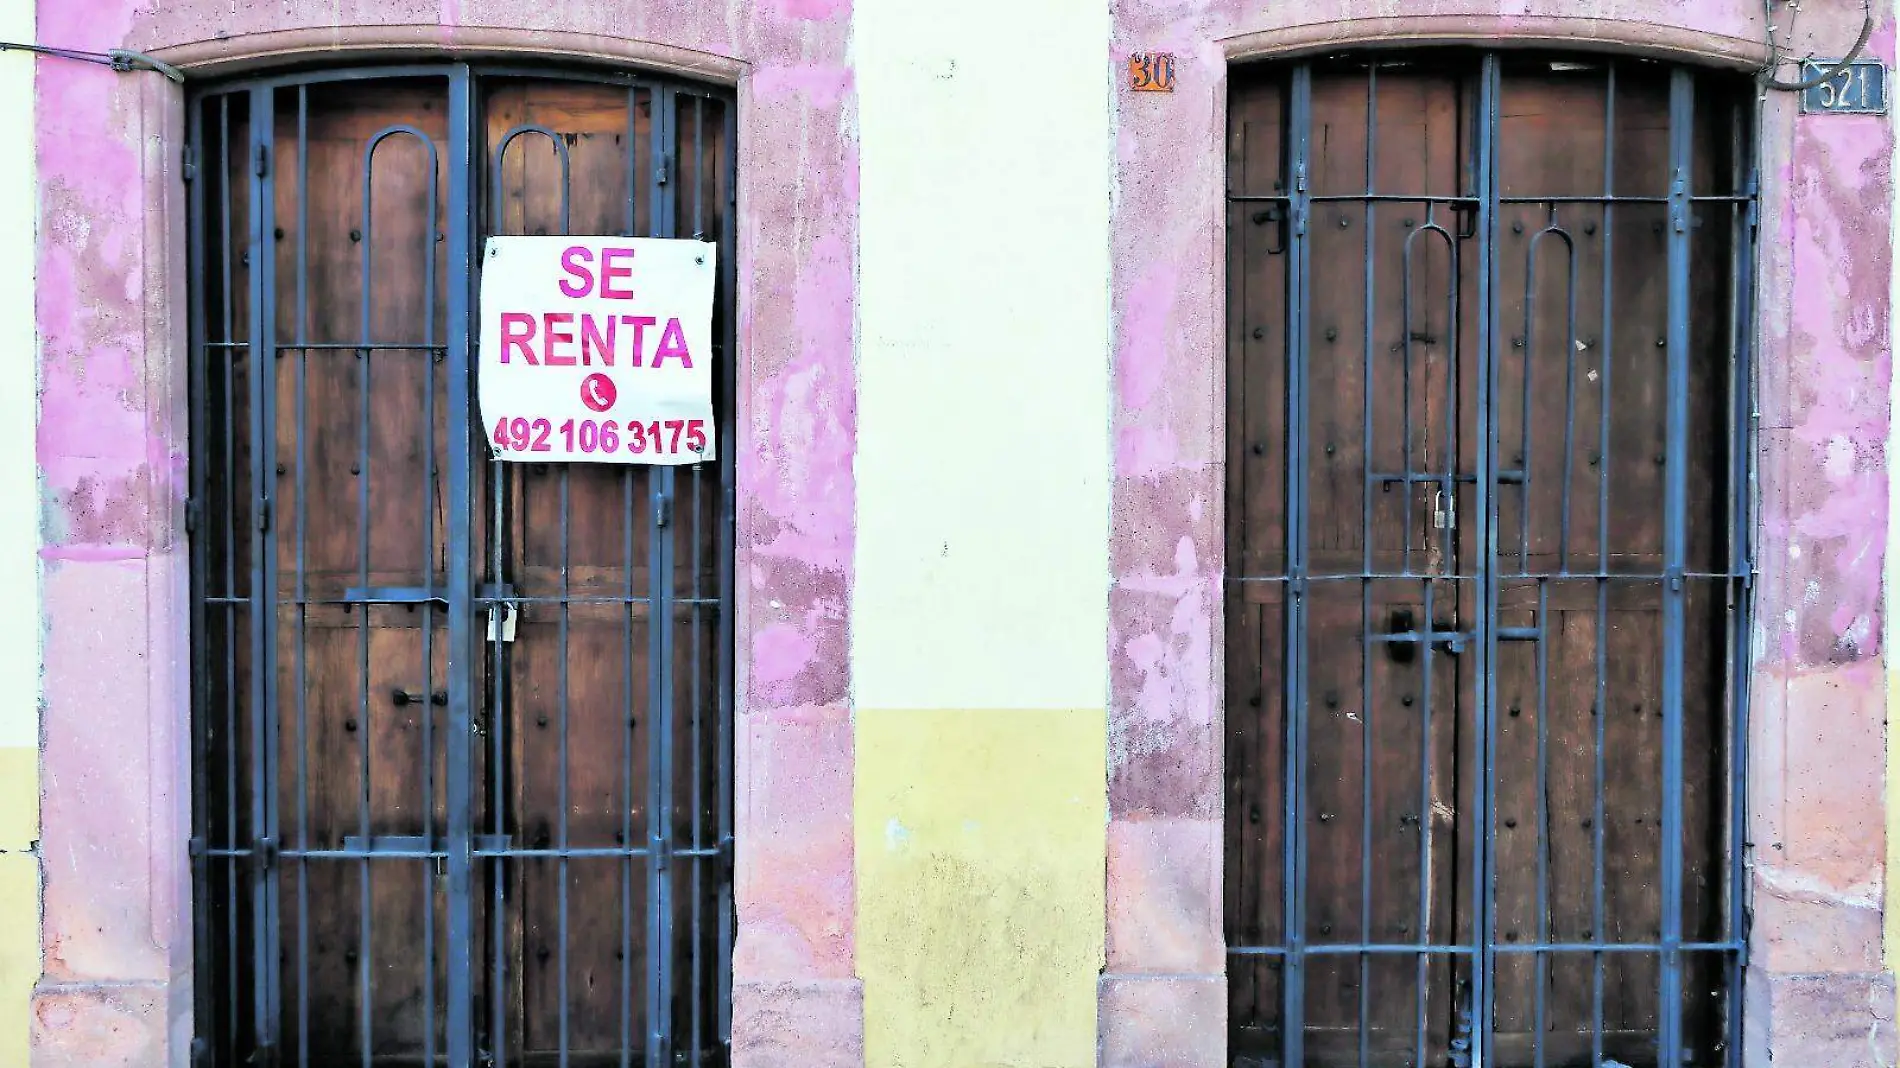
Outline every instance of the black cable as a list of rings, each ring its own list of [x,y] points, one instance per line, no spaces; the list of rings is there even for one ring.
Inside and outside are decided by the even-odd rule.
[[[19,42],[0,41],[0,51],[25,51],[41,55],[104,65],[121,72],[147,70],[156,71],[175,83],[184,83],[184,74],[176,67],[137,51],[117,49],[102,53]]]
[[[1779,60],[1777,47],[1775,43],[1771,9],[1764,10],[1768,20],[1769,62],[1758,75],[1758,81],[1764,88],[1792,92],[1802,92],[1814,88],[1831,79],[1846,69],[1861,53],[1870,39],[1874,26],[1873,0],[1863,0],[1864,21],[1858,39],[1844,58],[1829,68],[1806,79],[1790,82],[1777,79],[1771,74]]]

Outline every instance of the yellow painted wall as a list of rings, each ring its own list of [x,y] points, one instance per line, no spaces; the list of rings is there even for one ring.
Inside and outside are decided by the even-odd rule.
[[[864,982],[866,1064],[895,1066],[1092,1065],[1095,1059],[1096,978],[1102,963],[1105,722],[1099,709],[1072,710],[859,711],[856,848],[860,886],[859,970]]]
[[[40,617],[38,587],[38,496],[34,430],[37,419],[37,354],[33,295],[37,204],[34,161],[33,60],[26,52],[0,52],[0,143],[29,148],[0,155],[0,245],[16,252],[0,260],[0,499],[15,503],[0,515],[0,589],[8,603],[0,618],[0,787],[0,1066],[26,1066],[31,991],[40,974],[40,869],[37,856]],[[35,20],[33,0],[0,0],[0,40],[33,41]]]
[[[1097,982],[1103,960],[1109,471],[1109,6],[1096,0],[971,0],[953,5],[857,0],[852,31],[860,111],[859,409],[857,546],[852,628],[859,973],[863,980],[868,1068],[1077,1067],[1095,1064]]]

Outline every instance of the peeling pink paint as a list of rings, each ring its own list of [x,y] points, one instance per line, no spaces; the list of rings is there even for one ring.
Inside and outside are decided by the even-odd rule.
[[[754,636],[752,653],[753,677],[754,682],[769,685],[796,677],[809,663],[815,650],[805,630],[784,623],[762,629]]]
[[[792,18],[820,21],[829,20],[849,11],[849,0],[781,0],[783,13]]]
[[[752,84],[753,91],[760,96],[771,97],[795,94],[805,94],[816,108],[834,107],[853,88],[854,74],[848,67],[805,67],[763,67],[753,75]]]
[[[738,915],[734,1000],[735,1060],[744,1063],[861,1064],[862,1003],[853,971],[852,762],[847,654],[854,533],[856,153],[849,0],[737,0],[724,4],[552,4],[539,0],[344,0],[323,4],[39,0],[40,39],[75,49],[161,51],[183,45],[208,60],[268,47],[397,46],[560,48],[605,56],[658,54],[682,68],[740,72],[740,409],[738,514],[740,694],[737,777]],[[38,66],[38,158],[41,189],[38,322],[44,355],[38,456],[44,483],[46,587],[44,823],[46,975],[36,991],[36,1063],[173,1063],[189,1038],[190,898],[184,860],[188,724],[184,539],[183,260],[176,89],[152,73],[120,74],[92,64],[43,59]]]

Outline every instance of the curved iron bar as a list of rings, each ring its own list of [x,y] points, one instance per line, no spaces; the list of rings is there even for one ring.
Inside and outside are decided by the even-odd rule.
[[[519,125],[507,131],[499,141],[494,158],[492,186],[494,205],[494,214],[491,224],[495,232],[502,230],[503,199],[500,195],[502,184],[502,170],[508,149],[515,140],[523,134],[536,133],[547,137],[554,146],[561,168],[561,188],[560,229],[563,234],[570,232],[571,169],[569,153],[565,140],[556,132],[542,125],[529,123]]]

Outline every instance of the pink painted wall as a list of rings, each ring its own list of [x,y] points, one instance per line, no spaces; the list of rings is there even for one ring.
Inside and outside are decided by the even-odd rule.
[[[1115,142],[1120,184],[1114,211],[1115,439],[1112,552],[1108,960],[1099,997],[1103,1065],[1222,1065],[1225,1016],[1221,867],[1224,249],[1222,202],[1227,68],[1248,58],[1340,45],[1488,41],[1628,49],[1700,62],[1755,66],[1766,53],[1760,0],[1323,0],[1293,7],[1229,0],[1119,0],[1109,60],[1121,71],[1131,51],[1175,52],[1178,89],[1171,95],[1118,92]],[[1761,520],[1752,742],[1754,943],[1748,1003],[1749,1062],[1841,1067],[1894,1064],[1893,983],[1881,960],[1885,688],[1879,644],[1887,476],[1890,134],[1885,118],[1797,119],[1792,98],[1773,93],[1765,104],[1761,311]],[[1858,3],[1805,4],[1796,49],[1838,54],[1861,28]],[[1894,32],[1884,20],[1870,50],[1892,62]]]
[[[740,453],[739,534],[738,943],[735,950],[735,1053],[745,1065],[861,1063],[861,1007],[854,973],[850,731],[846,653],[854,506],[854,285],[857,208],[849,0],[739,0],[726,4],[519,0],[350,0],[324,5],[198,0],[40,0],[40,40],[69,48],[155,51],[201,70],[247,57],[284,58],[340,47],[350,56],[476,49],[598,56],[738,80],[741,159],[800,163],[740,167]],[[183,525],[185,401],[182,90],[154,74],[119,74],[88,64],[46,58],[39,63],[40,279],[38,316],[44,356],[39,444],[45,529],[44,976],[33,1003],[36,1066],[181,1064],[190,1035],[186,583]]]

